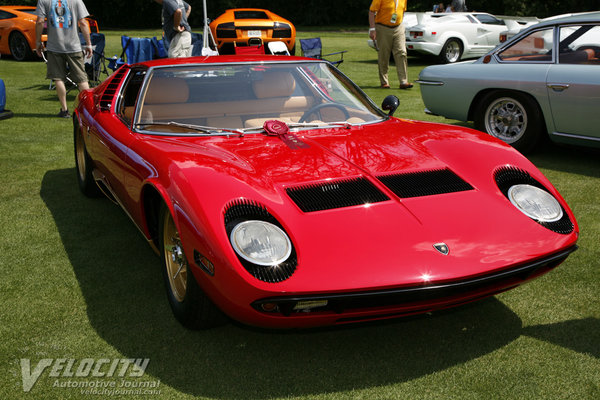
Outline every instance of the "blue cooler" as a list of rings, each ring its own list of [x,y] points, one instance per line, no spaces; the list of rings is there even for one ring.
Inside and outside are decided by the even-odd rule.
[[[4,82],[1,78],[0,80],[0,120],[12,117],[13,113],[9,110],[5,110],[6,98],[6,94]]]

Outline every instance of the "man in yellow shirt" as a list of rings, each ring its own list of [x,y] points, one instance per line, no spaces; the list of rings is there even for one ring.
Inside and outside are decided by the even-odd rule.
[[[380,83],[382,88],[390,88],[388,74],[390,54],[393,54],[401,89],[408,89],[414,86],[408,81],[407,66],[407,55],[405,41],[405,30],[402,22],[407,0],[373,0],[369,9],[369,36],[377,44],[378,52],[378,62]]]

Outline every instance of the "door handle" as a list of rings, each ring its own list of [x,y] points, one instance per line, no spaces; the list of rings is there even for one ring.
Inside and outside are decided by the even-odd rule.
[[[548,84],[547,85],[548,88],[558,92],[561,92],[570,87],[570,85],[569,84],[552,83]]]

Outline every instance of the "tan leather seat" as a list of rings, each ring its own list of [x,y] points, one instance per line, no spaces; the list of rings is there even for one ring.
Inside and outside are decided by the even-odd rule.
[[[293,77],[289,72],[281,71],[273,71],[269,72],[266,72],[262,80],[253,82],[252,84],[254,92],[257,98],[261,99],[277,97],[290,97],[294,92],[296,85],[296,83]]]
[[[186,103],[189,98],[189,87],[183,78],[173,78],[153,77],[150,82],[146,94],[144,104],[158,104],[181,103]]]

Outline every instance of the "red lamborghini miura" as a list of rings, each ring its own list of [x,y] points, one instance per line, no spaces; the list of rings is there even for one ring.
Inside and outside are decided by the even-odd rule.
[[[175,317],[189,328],[209,327],[223,320],[225,315],[250,325],[287,328],[339,324],[404,316],[462,304],[511,289],[556,267],[575,249],[579,230],[571,210],[550,182],[525,158],[505,143],[481,133],[460,127],[392,118],[399,99],[390,95],[379,109],[354,83],[327,62],[296,57],[258,56],[166,59],[121,67],[99,87],[80,93],[74,116],[74,148],[79,185],[85,196],[104,194],[123,208],[162,259],[167,296]]]

